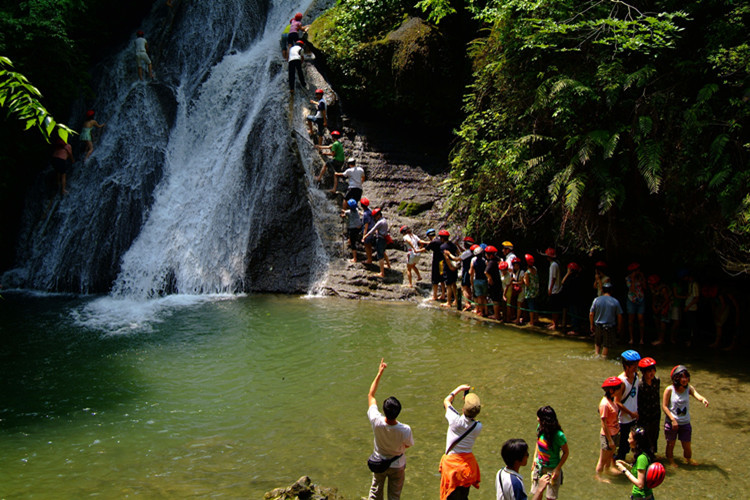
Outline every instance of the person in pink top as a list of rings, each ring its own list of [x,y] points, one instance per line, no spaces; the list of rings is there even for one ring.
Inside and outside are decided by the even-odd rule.
[[[615,443],[619,441],[619,432],[618,409],[614,402],[614,393],[620,389],[622,382],[618,377],[609,377],[603,382],[602,387],[605,393],[599,405],[599,411],[601,424],[600,441],[600,456],[596,468],[596,478],[603,482],[610,482],[601,475],[606,472],[616,475],[619,474],[619,470],[615,467],[612,460],[615,450]]]
[[[66,178],[67,170],[74,160],[72,148],[59,134],[59,129],[55,129],[51,138],[52,151],[50,163],[57,175],[58,187],[62,195],[68,194],[66,187]]]
[[[289,47],[293,46],[297,41],[302,39],[302,34],[307,30],[309,26],[304,26],[301,21],[303,16],[299,11],[290,21],[290,25],[289,32],[287,39],[288,48]]]

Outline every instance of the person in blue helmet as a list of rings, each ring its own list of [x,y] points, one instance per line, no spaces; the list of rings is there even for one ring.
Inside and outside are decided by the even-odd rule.
[[[347,218],[347,229],[349,241],[349,245],[352,253],[352,257],[351,262],[356,263],[357,261],[357,253],[356,244],[359,239],[359,236],[361,232],[362,222],[358,209],[358,202],[353,199],[349,199],[347,202],[348,209],[342,210],[341,217],[343,218]]]
[[[621,355],[623,371],[618,377],[623,383],[620,390],[614,394],[614,402],[620,412],[619,418],[620,430],[620,436],[618,449],[615,456],[615,460],[624,460],[630,449],[628,439],[631,429],[635,424],[638,418],[638,379],[637,375],[638,367],[638,363],[641,358],[640,354],[636,351],[632,350],[625,350]]]

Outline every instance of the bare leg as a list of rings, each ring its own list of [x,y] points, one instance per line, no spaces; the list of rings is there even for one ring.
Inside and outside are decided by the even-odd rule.
[[[675,448],[676,441],[667,441],[666,443],[666,447],[665,454],[669,464],[670,465],[674,467],[678,467],[674,460],[674,446]]]
[[[681,443],[683,450],[683,455],[688,465],[695,466],[700,465],[696,461],[692,459],[692,451],[691,442],[687,442],[681,441]]]

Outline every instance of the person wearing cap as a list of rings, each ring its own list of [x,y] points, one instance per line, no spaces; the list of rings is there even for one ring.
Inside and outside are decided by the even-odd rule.
[[[86,120],[83,122],[80,136],[80,140],[85,144],[86,148],[85,156],[83,160],[85,162],[90,156],[94,150],[92,134],[93,127],[102,128],[107,124],[99,124],[94,118],[95,114],[94,110],[88,110],[86,113]]]
[[[628,274],[625,279],[626,285],[628,290],[627,295],[626,310],[628,317],[629,345],[634,343],[634,329],[636,317],[639,325],[640,333],[640,344],[644,345],[645,327],[645,322],[644,318],[645,312],[645,298],[646,280],[644,274],[640,271],[640,266],[636,261],[627,266]]]
[[[383,404],[383,415],[378,410],[375,396],[382,374],[388,365],[381,358],[380,366],[368,392],[368,407],[367,414],[374,434],[374,457],[381,460],[393,460],[387,470],[381,473],[374,472],[368,500],[383,500],[387,480],[388,484],[388,499],[391,500],[400,498],[405,479],[405,472],[406,460],[404,453],[406,449],[414,445],[411,427],[396,420],[401,410],[401,404],[398,399],[392,396],[386,399]]]
[[[322,155],[331,157],[332,158],[325,162],[319,174],[314,180],[319,183],[329,167],[334,173],[340,170],[343,166],[345,162],[345,155],[343,146],[341,142],[341,133],[335,129],[331,134],[334,141],[332,144],[327,146],[317,145],[315,147],[320,153]],[[330,191],[335,193],[338,180],[334,175],[334,188]]]
[[[375,223],[362,238],[362,243],[370,236],[374,236],[375,240],[376,256],[379,263],[380,273],[378,277],[385,278],[385,265],[384,261],[386,257],[385,251],[386,249],[386,237],[388,236],[389,232],[388,224],[382,213],[380,207],[372,211],[372,215]]]
[[[638,364],[641,374],[641,379],[638,383],[638,413],[637,426],[642,427],[645,431],[654,454],[657,450],[658,437],[661,430],[661,401],[660,380],[656,373],[656,362],[652,357],[641,358]]]
[[[623,310],[618,300],[611,295],[613,287],[611,283],[607,282],[602,285],[603,295],[594,299],[590,308],[589,317],[590,331],[594,335],[595,351],[596,356],[600,355],[604,358],[608,356],[609,349],[614,347],[616,343],[617,335],[622,330],[623,318]]]
[[[549,307],[551,311],[551,324],[547,327],[551,330],[556,330],[559,320],[559,313],[562,309],[562,283],[560,267],[557,261],[557,257],[555,249],[550,247],[546,250],[544,254],[549,263],[549,273],[547,289],[549,300]]]
[[[407,249],[407,271],[409,286],[413,288],[412,271],[416,273],[417,281],[421,281],[421,276],[417,267],[422,254],[426,249],[422,247],[430,242],[421,240],[418,236],[413,233],[410,227],[405,225],[400,228],[400,232],[403,236],[404,241]]]
[[[289,47],[292,47],[296,42],[301,41],[302,34],[310,27],[308,26],[304,26],[301,21],[303,17],[302,13],[298,12],[290,21],[289,32],[288,31],[287,42]]]
[[[348,240],[352,255],[351,263],[357,263],[357,256],[356,245],[360,235],[362,226],[362,222],[357,208],[358,202],[350,198],[347,202],[348,209],[342,210],[341,217],[343,218],[347,218],[347,226]]]
[[[479,245],[476,245],[474,239],[469,236],[466,236],[463,241],[463,251],[460,253],[459,258],[461,262],[461,268],[462,272],[461,277],[461,286],[463,297],[466,302],[463,311],[470,311],[472,307],[471,303],[473,299],[470,269],[472,260],[474,256],[473,251]]]
[[[310,114],[307,115],[306,120],[308,131],[310,135],[313,135],[313,123],[317,125],[317,142],[319,147],[321,145],[327,123],[327,106],[324,95],[324,91],[321,89],[316,89],[315,94],[317,101],[310,99],[310,103],[316,106],[316,112],[314,115]]]
[[[493,313],[490,318],[501,322],[501,311],[505,312],[504,285],[501,275],[501,271],[500,262],[497,256],[497,250],[494,246],[490,245],[484,249],[486,264],[485,275],[487,282],[487,294],[493,305]],[[507,263],[505,268],[507,271]]]
[[[601,427],[600,436],[600,455],[596,467],[596,478],[601,481],[610,482],[603,478],[602,474],[606,472],[613,475],[619,475],[619,470],[614,466],[613,459],[616,444],[619,440],[620,426],[618,419],[618,409],[614,401],[614,394],[620,390],[623,382],[617,377],[609,377],[603,382],[601,386],[605,393],[599,404],[599,411]]]
[[[474,312],[483,317],[487,317],[487,295],[488,287],[487,278],[485,273],[487,264],[480,244],[473,249],[474,256],[471,261],[470,270],[471,283],[476,304]]]
[[[444,276],[441,268],[444,258],[441,250],[442,242],[440,238],[436,236],[438,231],[430,227],[426,233],[428,238],[432,238],[429,243],[425,246],[425,250],[432,251],[431,273],[432,297],[432,301],[442,301],[446,299],[445,283]],[[440,291],[440,297],[438,297],[438,291]]]
[[[363,168],[356,164],[356,160],[351,156],[347,161],[348,168],[343,172],[334,172],[334,185],[333,192],[335,192],[337,188],[337,179],[340,177],[346,178],[348,183],[348,188],[344,198],[345,200],[352,199],[357,201],[361,200],[363,183],[366,179],[365,173]]]
[[[470,392],[471,386],[467,384],[457,386],[444,400],[445,417],[448,422],[448,427],[446,439],[446,450],[440,461],[439,471],[441,472],[440,499],[467,499],[471,485],[479,489],[480,477],[480,470],[472,451],[474,443],[482,429],[482,424],[475,419],[481,410],[481,403],[479,397],[474,393]],[[454,408],[452,404],[456,394],[464,392],[464,403],[461,414]]]
[[[509,241],[504,241],[502,244],[502,251],[504,256],[504,260],[508,263],[509,269],[512,269],[513,261],[514,258],[517,258],[513,251],[514,245]]]
[[[306,88],[306,84],[302,68],[302,64],[304,60],[303,50],[304,44],[301,40],[293,44],[289,50],[288,63],[288,78],[289,90],[293,95],[295,88],[295,74],[297,75],[303,88]],[[289,36],[291,37],[291,31]]]
[[[143,66],[147,67],[150,79],[154,78],[152,66],[152,63],[148,55],[148,44],[143,31],[139,30],[137,33],[137,37],[135,41],[135,50],[137,69],[139,80],[143,80]]]
[[[615,457],[616,460],[624,460],[630,449],[628,438],[631,429],[635,424],[638,418],[638,379],[637,375],[638,367],[638,363],[641,358],[640,354],[636,351],[632,350],[627,350],[621,353],[621,358],[623,371],[618,377],[622,382],[622,389],[614,394],[614,401],[620,411],[619,419],[620,429],[620,441]]]
[[[524,275],[525,293],[525,303],[529,313],[529,324],[536,325],[538,316],[537,312],[537,300],[540,288],[538,271],[535,265],[535,258],[530,254],[526,254],[524,257],[527,264],[527,270]]]
[[[457,263],[461,260],[458,256],[458,247],[449,239],[450,233],[446,230],[442,230],[437,234],[441,241],[440,249],[443,256],[443,274],[446,290],[447,300],[444,306],[448,307],[452,307],[457,297],[457,292],[458,270]]]
[[[697,392],[690,382],[690,373],[684,365],[677,365],[672,369],[670,376],[672,384],[666,387],[662,400],[662,409],[666,416],[664,428],[664,432],[666,443],[666,457],[670,465],[677,467],[674,458],[674,449],[677,438],[681,442],[684,457],[688,465],[699,465],[696,461],[692,459],[692,448],[691,444],[692,430],[689,408],[689,397],[693,396],[705,406],[709,406],[708,400]]]

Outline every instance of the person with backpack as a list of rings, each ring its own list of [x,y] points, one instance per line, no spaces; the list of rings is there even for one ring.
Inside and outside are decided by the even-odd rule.
[[[441,459],[439,469],[441,473],[440,492],[440,500],[460,500],[468,498],[470,487],[479,488],[480,478],[480,470],[472,450],[475,441],[482,429],[482,424],[475,419],[481,409],[481,403],[479,397],[474,393],[469,392],[472,387],[466,383],[457,387],[444,399],[445,417],[449,424],[446,439],[446,451]],[[464,392],[464,403],[461,414],[454,408],[452,404],[456,394]]]

